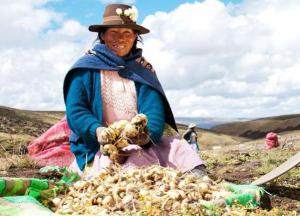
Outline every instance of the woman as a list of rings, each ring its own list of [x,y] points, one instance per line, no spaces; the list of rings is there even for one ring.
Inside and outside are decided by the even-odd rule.
[[[196,124],[192,123],[188,126],[188,128],[184,133],[182,137],[189,143],[194,150],[194,151],[198,152],[200,151],[198,141],[198,137],[197,133],[195,129],[196,128]]]
[[[91,166],[93,171],[89,173],[94,175],[103,168],[110,164],[110,160],[99,152],[100,145],[106,145],[105,141],[100,138],[101,131],[110,124],[118,120],[124,119],[129,120],[138,113],[144,113],[148,119],[147,127],[151,141],[147,140],[134,140],[133,144],[124,150],[127,156],[121,162],[123,167],[137,167],[155,164],[174,167],[184,172],[196,168],[196,172],[204,168],[203,163],[187,143],[178,139],[176,124],[168,101],[151,65],[145,61],[142,55],[142,50],[136,47],[139,36],[150,31],[136,23],[137,15],[136,8],[122,4],[111,4],[106,7],[101,25],[90,25],[89,30],[93,32],[97,32],[100,43],[95,45],[91,51],[77,61],[66,75],[64,83],[64,97],[66,106],[67,120],[72,132],[70,137],[71,149],[76,159],[70,167],[82,173],[86,167]]]

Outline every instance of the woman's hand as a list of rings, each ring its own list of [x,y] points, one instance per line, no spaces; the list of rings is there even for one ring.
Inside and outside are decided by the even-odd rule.
[[[98,127],[96,130],[96,135],[98,143],[101,145],[109,144],[109,139],[108,139],[102,135],[104,134],[106,129],[108,128],[104,127]]]
[[[111,137],[110,136],[112,132],[110,128],[102,127],[98,127],[96,130],[96,134],[98,143],[101,145],[100,149],[104,147],[106,145],[113,145],[113,141]],[[116,158],[113,159],[118,163],[121,164],[125,163],[128,157],[122,150],[118,150],[116,157]],[[101,152],[102,154],[107,156],[109,157],[111,156],[108,152],[102,153],[104,152]],[[110,134],[109,135],[109,136],[106,135]]]
[[[141,146],[148,144],[150,141],[150,137],[147,127],[146,127],[141,131],[139,131],[138,135],[134,137],[128,137],[129,143],[134,144]]]

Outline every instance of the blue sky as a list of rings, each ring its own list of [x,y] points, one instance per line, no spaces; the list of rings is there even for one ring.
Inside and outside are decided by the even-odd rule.
[[[93,24],[99,23],[102,19],[102,14],[106,3],[103,3],[99,0],[63,0],[59,1],[55,1],[47,3],[47,7],[52,9],[58,12],[65,13],[65,18],[70,19],[74,19],[80,21],[80,23],[87,26]],[[180,5],[187,2],[192,3],[196,0],[191,1],[175,0],[136,0],[134,4],[139,10],[139,21],[141,22],[146,16],[154,13],[158,11],[170,12]],[[226,4],[230,3],[237,4],[243,0],[221,0]]]
[[[139,11],[138,23],[150,29],[150,33],[143,37],[143,55],[154,67],[165,91],[175,116],[189,117],[252,118],[300,113],[300,52],[300,30],[299,26],[300,14],[300,0],[235,0],[227,1],[213,0],[191,1],[167,0],[119,0],[123,2],[133,2]],[[32,110],[65,110],[62,92],[62,87],[65,74],[74,62],[88,50],[92,48],[96,33],[89,32],[87,26],[101,22],[103,10],[108,0],[25,0],[11,1],[1,1],[0,12],[0,106]],[[165,13],[155,13],[162,10]]]

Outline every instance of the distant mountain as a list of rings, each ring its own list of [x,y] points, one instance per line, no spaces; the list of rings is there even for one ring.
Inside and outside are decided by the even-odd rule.
[[[14,152],[18,152],[20,146],[24,144],[26,145],[35,138],[39,136],[46,131],[61,119],[65,114],[64,112],[56,111],[37,111],[23,110],[0,106],[0,147],[4,146],[4,147],[10,151]],[[242,142],[249,139],[247,139],[215,133],[205,129],[196,128],[199,135],[199,141],[203,149],[208,149],[215,145],[235,145]],[[186,124],[191,122],[195,122],[193,117],[192,119],[188,119],[184,125],[177,124],[180,135],[186,130]],[[204,122],[199,120],[198,122]]]
[[[215,126],[210,129],[217,133],[227,134],[227,135],[243,137],[253,139],[263,138],[269,132],[274,132],[278,133],[287,131],[300,130],[300,114],[294,114],[290,115],[286,115],[270,117],[262,118],[249,121],[239,122],[233,122],[221,124]]]
[[[238,118],[234,119],[230,118],[207,118],[179,117],[175,117],[180,133],[184,132],[187,124],[194,123],[198,126],[197,131],[201,134],[200,138],[200,142],[202,145],[207,147],[215,145],[231,145],[243,142],[249,139],[256,139],[263,138],[269,132],[284,132],[300,130],[300,114],[295,114],[291,115],[277,116],[252,120],[248,119]],[[11,136],[17,136],[22,138],[27,135],[26,141],[39,136],[49,128],[59,121],[66,113],[59,111],[35,111],[15,109],[7,107],[0,106],[0,146],[7,140],[12,140]]]
[[[251,119],[239,118],[234,119],[232,118],[210,118],[192,117],[175,117],[177,123],[188,125],[191,123],[195,123],[197,126],[197,127],[205,129],[211,129],[211,128],[221,124],[231,123],[236,122],[242,122],[250,120]]]

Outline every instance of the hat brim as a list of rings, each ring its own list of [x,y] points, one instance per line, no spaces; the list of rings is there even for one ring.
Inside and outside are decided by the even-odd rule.
[[[150,32],[150,30],[142,26],[135,24],[112,24],[108,25],[90,25],[88,29],[92,32],[103,32],[105,29],[110,28],[128,28],[132,29],[136,31],[140,34],[145,34]]]
[[[196,128],[197,125],[193,124],[191,125],[190,125],[187,127],[191,129],[192,128]]]

